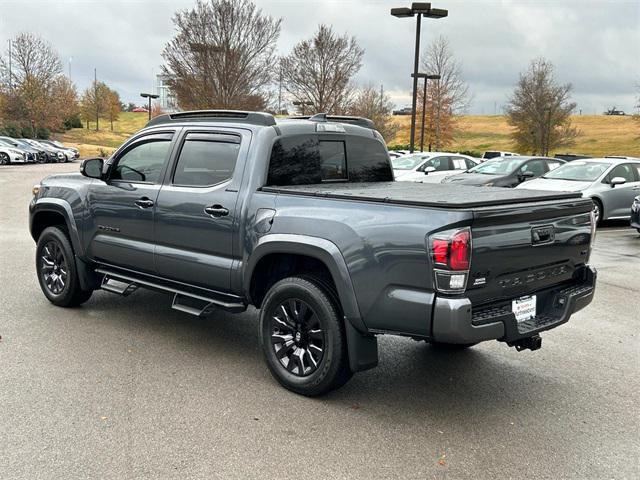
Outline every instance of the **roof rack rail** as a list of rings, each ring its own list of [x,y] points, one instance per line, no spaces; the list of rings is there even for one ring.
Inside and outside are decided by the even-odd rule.
[[[146,125],[147,127],[157,125],[183,121],[222,121],[267,126],[272,126],[277,124],[272,114],[261,112],[226,110],[197,110],[195,111],[187,111],[160,115],[150,120]]]
[[[374,121],[363,117],[350,116],[330,115],[326,113],[318,113],[311,116],[292,116],[287,118],[298,119],[305,119],[316,122],[327,122],[346,123],[368,128],[375,129]]]

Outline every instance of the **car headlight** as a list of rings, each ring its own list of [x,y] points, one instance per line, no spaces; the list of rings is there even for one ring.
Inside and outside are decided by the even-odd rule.
[[[40,185],[38,184],[34,185],[33,184],[32,191],[32,195],[35,197],[39,194],[40,190]]]

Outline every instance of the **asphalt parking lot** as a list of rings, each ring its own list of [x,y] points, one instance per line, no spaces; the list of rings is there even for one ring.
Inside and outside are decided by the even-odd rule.
[[[73,478],[130,479],[149,478],[355,478],[486,479],[501,478],[640,479],[640,235],[622,222],[599,229],[592,263],[600,270],[596,296],[591,306],[575,315],[569,323],[543,335],[543,349],[520,353],[494,341],[460,353],[443,353],[409,339],[380,337],[380,367],[357,375],[343,388],[318,400],[301,397],[283,390],[270,376],[258,347],[256,314],[253,310],[237,316],[223,313],[204,320],[170,310],[171,297],[141,290],[126,299],[100,290],[80,309],[60,309],[49,304],[40,291],[34,271],[34,244],[28,232],[28,205],[32,185],[48,173],[77,171],[78,163],[0,167],[0,284],[3,290],[0,306],[0,479]]]

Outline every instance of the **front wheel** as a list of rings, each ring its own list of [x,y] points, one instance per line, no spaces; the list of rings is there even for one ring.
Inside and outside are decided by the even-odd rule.
[[[260,339],[264,357],[273,376],[284,387],[298,394],[309,396],[321,395],[339,387],[346,383],[352,375],[349,366],[344,326],[341,322],[338,307],[324,285],[312,278],[290,277],[279,281],[271,287],[263,301],[260,316]]]
[[[47,227],[38,238],[36,253],[36,267],[39,283],[44,294],[51,303],[63,307],[75,307],[85,302],[92,296],[92,291],[82,289],[78,278],[73,249],[65,231],[58,227]]]
[[[0,152],[0,165],[7,165],[11,163],[9,155],[3,152]]]
[[[599,225],[602,219],[603,211],[603,207],[601,201],[597,199],[592,199],[593,201],[593,212],[595,224],[597,226]]]

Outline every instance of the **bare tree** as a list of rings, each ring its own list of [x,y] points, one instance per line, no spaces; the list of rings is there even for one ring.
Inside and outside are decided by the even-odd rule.
[[[30,127],[34,129],[43,128],[58,130],[62,128],[68,112],[76,104],[75,89],[70,81],[63,79],[62,66],[58,55],[48,42],[33,33],[21,33],[11,40],[11,69],[8,60],[9,55],[0,56],[0,78],[3,82],[6,101],[2,116],[18,123],[23,127]]]
[[[2,70],[2,77],[8,79],[11,85],[18,87],[30,79],[36,81],[47,88],[62,72],[62,65],[57,53],[50,44],[37,35],[30,33],[19,33],[11,42],[11,76],[9,80],[9,67],[8,56],[0,58],[0,70]]]
[[[422,58],[421,63],[422,71],[430,75],[440,75],[440,79],[436,81],[430,80],[427,86],[425,133],[429,146],[435,145],[436,151],[450,144],[453,140],[457,127],[456,116],[464,112],[468,106],[471,98],[468,87],[463,78],[462,65],[454,56],[446,37],[440,36],[430,44]],[[422,109],[424,90],[419,92],[418,111]]]
[[[379,91],[371,85],[368,85],[355,93],[352,105],[348,112],[350,115],[365,117],[371,119],[374,123],[377,129],[388,142],[394,138],[400,127],[398,123],[392,121],[392,115],[393,103],[389,95],[384,93],[381,87]]]
[[[194,8],[176,12],[173,19],[177,32],[174,38],[165,46],[162,55],[166,63],[161,69],[168,77],[168,83],[182,108],[189,109],[212,108],[244,108],[264,105],[266,101],[266,89],[272,80],[273,67],[276,63],[275,48],[280,31],[281,20],[264,14],[250,0],[198,0]]]
[[[364,51],[358,44],[355,37],[343,36],[337,36],[328,25],[320,25],[317,31],[311,39],[301,41],[294,48],[291,54],[282,59],[282,73],[283,85],[294,101],[312,103],[316,112],[343,113],[349,109],[353,94],[352,78],[361,68]]]
[[[576,107],[576,103],[570,101],[571,83],[559,84],[555,77],[553,64],[540,57],[532,61],[527,71],[521,74],[517,85],[507,104],[506,113],[508,123],[515,128],[512,137],[519,151],[535,154],[548,155],[551,150],[572,145],[579,134],[578,130],[571,126],[571,115]]]

